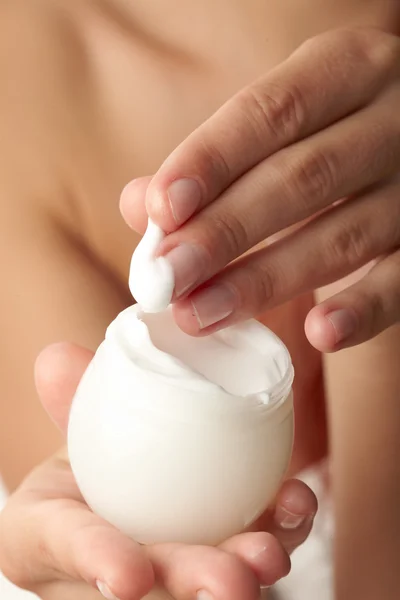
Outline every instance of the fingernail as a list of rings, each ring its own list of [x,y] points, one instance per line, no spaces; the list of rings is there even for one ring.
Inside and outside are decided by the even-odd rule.
[[[172,213],[177,225],[180,225],[192,216],[200,204],[202,195],[200,186],[196,180],[187,178],[183,178],[175,181],[169,186],[167,193]]]
[[[340,309],[329,313],[325,316],[331,323],[335,331],[336,339],[336,343],[343,341],[354,333],[357,327],[357,321],[355,313],[353,311],[346,309]]]
[[[107,600],[119,600],[111,591],[107,585],[103,582],[98,580],[96,582],[97,587],[99,591],[103,596]]]
[[[196,595],[196,600],[213,600],[213,597],[208,591],[204,590],[199,590]]]
[[[191,300],[194,314],[197,319],[200,329],[203,329],[220,321],[232,314],[236,306],[237,298],[233,290],[229,287],[223,284],[219,284],[205,289],[197,293]]]
[[[279,512],[277,515],[277,522],[279,526],[283,529],[290,530],[299,528],[305,521],[308,515],[300,515],[292,513],[288,511],[281,506]]]
[[[198,246],[187,244],[181,244],[169,252],[165,257],[173,268],[175,280],[174,293],[174,297],[178,298],[197,283],[199,283],[202,277],[206,273],[207,259],[205,251]]]

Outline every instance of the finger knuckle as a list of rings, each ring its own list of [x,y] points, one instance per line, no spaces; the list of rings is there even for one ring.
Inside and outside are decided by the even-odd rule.
[[[393,273],[395,273],[395,282],[393,288],[394,298],[393,296],[394,301],[395,313],[400,321],[400,248],[392,254],[392,259]]]
[[[388,34],[376,28],[370,27],[366,27],[350,28],[344,27],[321,34],[308,39],[299,47],[299,51],[307,52],[316,55],[322,56],[329,62],[355,64],[364,65],[368,65],[379,70],[394,64],[394,59],[398,59],[400,43],[396,37]]]
[[[287,180],[287,184],[294,194],[296,203],[303,202],[306,209],[318,202],[328,199],[337,187],[338,174],[339,168],[335,156],[325,151],[316,151],[314,150],[296,158],[289,165],[290,174]]]
[[[351,300],[351,304],[355,307],[355,311],[358,316],[358,328],[360,332],[362,330],[363,338],[368,339],[373,337],[383,329],[381,328],[383,306],[382,299],[379,294],[373,293],[364,286],[355,286],[354,289],[350,289],[349,294]]]
[[[390,68],[398,63],[399,51],[400,47],[399,40],[395,36],[389,35],[382,31],[372,28],[361,29],[358,38],[359,50],[362,54],[365,60],[373,67],[379,70]]]
[[[346,224],[342,224],[335,232],[327,243],[329,248],[328,253],[332,260],[333,264],[338,265],[344,264],[348,267],[357,267],[363,260],[368,247],[367,233],[361,224],[354,224],[350,227]]]
[[[205,140],[201,140],[200,143],[205,161],[204,161],[206,165],[211,165],[213,176],[217,173],[219,178],[220,178],[224,181],[232,181],[232,170],[229,164],[228,160],[225,156],[223,152],[216,144],[212,144]]]
[[[361,28],[342,28],[332,32],[331,39],[331,43],[340,49],[341,53],[344,53],[355,59],[358,58],[364,60],[368,57],[368,53],[373,35],[369,29],[359,27]]]
[[[240,255],[249,248],[250,241],[245,223],[243,223],[242,218],[232,212],[220,216],[219,218],[214,218],[212,223],[215,233],[215,244],[226,249],[227,259],[229,261]],[[224,240],[224,245],[221,244],[221,240]]]
[[[304,125],[306,112],[305,103],[303,96],[299,88],[293,84],[290,88],[269,83],[268,85],[256,85],[249,88],[244,96],[245,110],[252,117],[256,131],[261,133],[262,136],[273,136],[279,139],[285,138],[292,139],[296,137]]]
[[[247,279],[243,288],[246,299],[242,304],[248,306],[249,310],[252,315],[260,315],[266,308],[274,305],[277,299],[279,283],[276,271],[269,265],[258,266],[249,267],[247,274]]]
[[[400,321],[400,248],[394,252],[377,261],[377,264],[373,268],[372,272],[375,271],[375,275],[374,280],[378,304],[376,312],[380,316],[379,321],[380,325],[386,327],[391,325],[395,322]],[[378,283],[382,284],[379,287]]]
[[[341,48],[348,54],[350,58],[358,62],[369,65],[374,68],[381,69],[392,65],[395,56],[397,52],[398,43],[395,38],[373,27],[361,27],[356,29],[344,29],[339,31],[339,39],[336,41],[341,44]]]
[[[385,315],[385,307],[382,296],[376,293],[372,293],[366,300],[368,306],[369,305],[368,315],[368,319],[364,319],[364,324],[368,337],[372,337],[378,333],[382,330],[382,316]]]
[[[400,264],[400,250],[388,257],[378,260],[364,280],[351,291],[352,303],[355,307],[359,316],[360,324],[364,339],[370,339],[400,320],[400,277],[398,276]],[[388,277],[389,271],[395,276],[391,278]]]
[[[343,55],[343,50],[348,48],[348,43],[350,40],[354,40],[354,36],[348,35],[349,31],[342,29],[336,29],[310,37],[301,43],[296,52],[298,54],[306,54],[310,57],[318,57],[329,61],[329,62],[340,53]]]
[[[271,304],[274,300],[276,295],[277,283],[274,273],[271,269],[264,269],[260,275],[258,283],[259,291],[258,295],[259,299],[259,305],[261,311],[266,304]]]

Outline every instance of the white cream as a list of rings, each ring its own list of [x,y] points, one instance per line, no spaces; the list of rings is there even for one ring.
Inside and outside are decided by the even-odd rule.
[[[84,497],[93,510],[139,542],[179,542],[215,544],[244,529],[260,515],[275,495],[290,460],[293,432],[293,409],[291,388],[293,370],[288,352],[282,342],[271,332],[256,321],[249,321],[200,339],[187,336],[175,325],[170,308],[159,314],[145,314],[137,305],[122,312],[109,327],[104,340],[80,383],[71,408],[68,436],[68,446],[72,469]]]
[[[124,343],[127,354],[135,367],[146,369],[154,376],[166,378],[171,383],[187,390],[211,393],[223,390],[233,395],[243,397],[251,397],[254,403],[267,403],[271,391],[293,375],[289,356],[281,341],[261,324],[254,320],[217,332],[212,335],[197,339],[187,335],[180,330],[173,319],[170,307],[162,313],[148,315],[137,306],[120,314],[107,332],[107,337]]]
[[[167,308],[171,301],[174,289],[174,271],[165,257],[156,257],[156,252],[165,235],[163,231],[149,219],[146,231],[142,239],[135,250],[132,257],[131,262],[129,278],[129,285],[132,295],[145,312],[152,313],[159,312]]]

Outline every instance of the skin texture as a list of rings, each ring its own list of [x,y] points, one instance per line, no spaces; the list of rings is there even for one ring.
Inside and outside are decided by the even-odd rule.
[[[98,598],[92,577],[109,578],[116,568],[120,600],[135,598],[151,586],[155,563],[144,580],[119,577],[121,569],[135,570],[144,559],[131,544],[133,562],[127,564],[108,551],[101,573],[92,571],[100,562],[74,564],[70,546],[61,546],[65,531],[78,532],[64,516],[71,500],[80,520],[88,515],[78,496],[63,454],[49,460],[65,441],[40,407],[32,375],[35,358],[46,345],[67,339],[93,351],[102,339],[106,325],[132,301],[126,286],[130,256],[139,238],[121,219],[118,203],[121,190],[127,181],[157,172],[163,161],[185,138],[236,93],[286,60],[303,41],[326,30],[346,26],[373,26],[387,28],[396,22],[393,2],[310,1],[307,7],[291,2],[206,2],[175,10],[171,3],[152,2],[35,0],[31,2],[5,1],[0,6],[0,69],[4,91],[0,97],[2,160],[0,164],[0,264],[4,285],[1,297],[0,326],[2,333],[0,372],[3,394],[0,404],[0,470],[13,491],[36,464],[46,462],[29,476],[13,496],[1,520],[2,551],[0,565],[16,582],[38,589],[46,599]],[[292,473],[326,455],[325,400],[328,404],[332,457],[331,467],[339,532],[336,547],[337,599],[360,598],[398,597],[396,558],[399,554],[400,526],[398,515],[398,388],[399,329],[395,329],[336,358],[326,357],[324,367],[319,353],[308,344],[303,327],[306,316],[315,304],[313,292],[307,292],[260,316],[289,346],[296,371],[296,440]],[[216,596],[224,600],[243,584],[249,598],[257,592],[257,576],[240,556],[247,538],[236,539],[234,555],[211,578]],[[74,384],[64,396],[62,387],[77,380],[82,369],[74,360],[82,351],[73,346],[68,353],[67,368],[54,379],[56,391],[38,387],[43,402],[58,424],[64,423]],[[170,580],[163,582],[175,597],[194,595],[191,576],[198,566],[198,556],[188,556],[187,568],[178,570],[176,562],[171,562]],[[378,560],[368,541],[379,540],[379,570],[371,567]],[[80,543],[92,545],[85,532],[76,543],[76,556],[82,556]],[[129,224],[143,231],[143,209],[138,224],[123,210]],[[306,514],[313,513],[312,496],[306,496]],[[329,296],[344,289],[340,282],[329,290]],[[53,511],[53,527],[49,526],[47,508]],[[58,370],[43,363],[47,375]],[[230,577],[240,571],[240,582]],[[207,567],[201,574],[211,577]]]

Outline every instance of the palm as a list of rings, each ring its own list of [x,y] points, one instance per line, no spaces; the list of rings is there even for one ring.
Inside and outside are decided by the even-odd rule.
[[[96,584],[108,595],[110,590],[121,600],[134,600],[143,596],[156,586],[165,588],[175,598],[195,597],[198,590],[205,590],[217,600],[248,598],[258,598],[260,584],[270,585],[286,574],[289,568],[289,558],[281,543],[289,550],[303,541],[311,528],[311,516],[300,529],[282,529],[276,522],[286,517],[285,508],[298,506],[300,514],[316,513],[315,497],[307,487],[296,481],[287,482],[281,491],[275,509],[265,513],[252,530],[227,540],[217,548],[176,544],[161,544],[150,546],[140,546],[91,511],[83,499],[75,482],[68,460],[67,453],[63,450],[32,472],[9,502],[0,522],[11,546],[18,548],[18,556],[11,552],[12,572],[7,574],[20,584],[40,594],[42,598],[97,598]],[[66,430],[70,405],[77,384],[92,355],[87,350],[65,344],[47,349],[38,360],[36,371],[37,388],[46,410],[62,430]],[[8,523],[13,523],[12,542],[7,537]],[[5,561],[10,563],[10,551]],[[30,565],[28,576],[26,564]],[[59,360],[64,356],[64,364]]]

